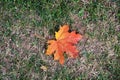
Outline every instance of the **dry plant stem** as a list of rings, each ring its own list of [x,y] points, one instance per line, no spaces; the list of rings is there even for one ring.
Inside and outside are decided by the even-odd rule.
[[[34,35],[35,37],[40,39],[41,42],[46,42],[46,39],[42,36],[36,33]]]

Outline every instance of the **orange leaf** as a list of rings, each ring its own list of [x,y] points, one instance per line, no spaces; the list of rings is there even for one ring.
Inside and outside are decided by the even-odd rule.
[[[60,64],[64,64],[64,55],[65,51],[67,55],[68,53],[69,56],[74,58],[78,56],[78,50],[76,48],[75,44],[77,44],[77,43],[81,38],[82,40],[82,36],[80,34],[76,34],[76,32],[75,31],[69,32],[68,33],[69,29],[69,26],[67,25],[63,25],[58,32],[55,32],[55,36],[56,40],[48,40],[47,44],[48,43],[49,44],[47,50],[46,49],[46,54],[49,55],[54,54],[54,60],[59,60]]]

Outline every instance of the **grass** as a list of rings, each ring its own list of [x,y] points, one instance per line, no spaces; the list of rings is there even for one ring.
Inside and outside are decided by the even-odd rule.
[[[120,4],[119,0],[32,0],[28,1],[22,0],[21,1],[17,0],[1,0],[0,3],[0,80],[57,80],[119,80],[120,78],[120,21]],[[79,55],[80,57],[76,59],[67,58],[63,66],[58,63],[58,61],[54,61],[52,56],[45,56],[46,45],[46,41],[50,39],[54,38],[54,32],[58,30],[60,25],[69,24],[71,29],[75,30],[84,36],[77,46],[80,51]],[[35,33],[40,34],[40,39],[34,36]],[[46,69],[41,68],[42,65]]]

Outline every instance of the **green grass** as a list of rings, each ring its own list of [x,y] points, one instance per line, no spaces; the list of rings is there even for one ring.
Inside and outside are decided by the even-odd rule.
[[[119,0],[25,0],[1,0],[0,3],[0,80],[8,80],[6,79],[13,80],[119,80],[120,78],[120,21],[120,4]],[[75,59],[67,58],[65,59],[65,63],[63,66],[59,64],[59,62],[53,60],[53,56],[45,56],[46,45],[46,41],[54,38],[55,31],[58,31],[60,25],[64,24],[69,24],[72,30],[78,30],[76,31],[84,36],[77,46],[80,51],[79,57]],[[40,68],[42,66],[48,67],[46,71]],[[35,33],[39,34],[41,38],[38,38],[34,36]]]

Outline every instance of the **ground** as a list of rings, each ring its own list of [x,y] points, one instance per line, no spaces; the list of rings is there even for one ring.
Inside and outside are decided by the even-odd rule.
[[[0,3],[0,80],[119,80],[120,78],[120,22],[120,0],[31,0],[27,1],[23,0],[1,0]],[[47,46],[46,42],[51,39],[54,39],[54,33],[58,30],[60,25],[64,25],[65,24],[70,25],[70,29],[76,31],[82,35],[83,39],[76,45],[79,52],[79,57],[74,59],[66,56],[64,65],[60,65],[58,61],[54,61],[52,56],[48,56],[45,54]]]

